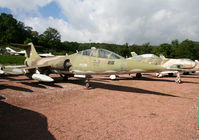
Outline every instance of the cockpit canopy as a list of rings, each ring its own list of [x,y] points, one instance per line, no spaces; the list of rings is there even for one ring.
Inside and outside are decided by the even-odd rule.
[[[140,58],[159,58],[159,57],[153,54],[142,54],[144,55],[139,55],[133,57]]]
[[[123,58],[123,57],[113,52],[103,49],[86,49],[88,50],[84,50],[77,53],[80,54],[82,54],[83,55],[97,57],[104,58],[115,59],[119,59]]]

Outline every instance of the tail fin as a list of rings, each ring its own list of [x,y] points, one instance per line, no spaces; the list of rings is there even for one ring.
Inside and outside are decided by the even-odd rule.
[[[136,56],[138,55],[134,52],[131,52],[132,57]]]
[[[24,44],[11,43],[11,45],[16,46],[22,49],[25,49],[26,51],[25,55],[26,59],[24,63],[25,63],[26,66],[32,66],[36,65],[36,62],[42,58],[40,57],[35,49],[34,45],[32,44],[34,43],[28,43],[28,45]]]
[[[162,54],[160,54],[160,58],[164,60],[165,59],[167,58]]]
[[[30,58],[34,59],[41,58],[38,54],[33,44],[34,43],[28,43],[28,48],[26,50],[26,56],[25,54],[26,58]]]
[[[25,58],[26,56],[25,65],[28,66],[33,66],[36,62],[37,61],[41,59],[41,58],[38,54],[33,44],[34,43],[28,43],[28,47],[26,50]]]

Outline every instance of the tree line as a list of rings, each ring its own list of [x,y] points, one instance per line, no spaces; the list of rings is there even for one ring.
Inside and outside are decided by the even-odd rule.
[[[158,45],[154,46],[149,43],[141,44],[143,45],[138,45],[134,44],[130,45],[126,43],[122,45],[115,44],[101,43],[86,43],[70,42],[66,41],[62,42],[60,33],[56,29],[49,27],[41,34],[36,31],[34,31],[32,27],[25,26],[23,22],[16,20],[11,14],[1,13],[0,18],[0,46],[10,45],[10,43],[19,43],[26,44],[32,41],[35,45],[44,46],[39,48],[39,52],[51,52],[55,54],[64,54],[66,53],[71,54],[76,52],[76,50],[80,51],[86,49],[88,49],[92,47],[108,49],[109,50],[117,53],[124,57],[129,57],[131,56],[130,52],[136,52],[137,54],[141,54],[152,53],[158,55],[162,54],[166,57],[171,58],[188,58],[194,60],[199,58],[199,42],[197,42],[187,39],[181,42],[174,40],[169,43],[165,43]]]

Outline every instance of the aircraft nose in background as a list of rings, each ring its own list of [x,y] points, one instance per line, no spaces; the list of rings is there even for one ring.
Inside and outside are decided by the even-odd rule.
[[[189,60],[184,60],[184,68],[194,68],[196,65],[197,64],[193,61]]]

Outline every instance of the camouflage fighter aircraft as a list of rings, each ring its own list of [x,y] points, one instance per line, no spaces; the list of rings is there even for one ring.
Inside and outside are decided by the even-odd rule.
[[[163,56],[162,55],[159,57],[153,54],[148,54],[138,55],[134,52],[131,53],[133,57],[128,58],[128,59],[133,60],[137,60],[137,61],[146,63],[156,65],[160,65],[165,68],[169,70],[157,73],[157,76],[160,77],[164,74],[169,74],[169,76],[171,76],[175,73],[177,73],[177,76],[179,76],[179,72],[183,72],[185,74],[189,72],[195,71],[196,69],[196,63],[193,61],[189,59],[172,59],[166,58]],[[181,80],[179,81],[175,81],[177,82],[181,82]]]
[[[26,68],[24,68],[24,72],[27,77],[40,81],[46,82],[50,82],[54,81],[48,74],[54,73],[58,74],[65,79],[72,76],[86,79],[86,88],[90,87],[89,86],[89,78],[93,75],[97,75],[126,74],[146,72],[157,72],[165,70],[165,68],[159,65],[148,64],[148,63],[131,60],[126,59],[115,53],[104,49],[90,49],[84,50],[74,54],[66,56],[57,56],[45,58],[41,58],[36,51],[34,46],[31,42],[27,45],[22,45],[27,48],[26,50],[26,57],[25,62]]]

